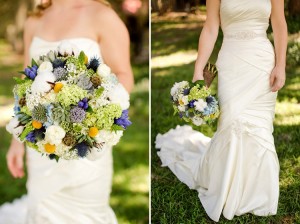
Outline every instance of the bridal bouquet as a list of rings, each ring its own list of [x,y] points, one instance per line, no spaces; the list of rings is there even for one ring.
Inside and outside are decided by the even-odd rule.
[[[211,95],[211,89],[206,86],[204,80],[200,80],[191,84],[187,81],[183,81],[178,83],[175,83],[171,89],[171,99],[173,103],[174,111],[174,115],[178,113],[181,118],[188,122],[192,122],[194,125],[199,126],[206,123],[210,124],[212,122],[219,116],[219,109],[218,102],[215,97]]]
[[[129,99],[129,95],[122,85],[118,81],[117,77],[113,74],[108,66],[103,63],[97,58],[88,59],[83,51],[79,52],[76,47],[68,42],[63,42],[56,51],[51,51],[46,55],[40,56],[38,61],[32,60],[32,64],[22,72],[25,76],[25,79],[15,78],[17,83],[13,90],[15,101],[14,116],[6,127],[8,132],[12,134],[20,141],[25,143],[39,152],[57,160],[61,158],[68,160],[78,159],[84,157],[93,160],[103,147],[110,147],[118,143],[124,131],[131,123],[128,117]]]

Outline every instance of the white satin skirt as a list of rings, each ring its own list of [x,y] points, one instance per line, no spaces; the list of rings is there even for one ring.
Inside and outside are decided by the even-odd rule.
[[[273,123],[275,105],[277,93],[270,92],[269,78],[274,65],[274,53],[272,45],[266,38],[260,38],[250,41],[224,40],[217,62],[218,72],[218,94],[221,111],[217,131],[211,139],[187,126],[179,126],[162,135],[158,135],[156,139],[156,147],[161,150],[157,152],[162,162],[162,166],[168,166],[181,182],[198,191],[200,200],[209,217],[214,221],[218,221],[222,213],[228,219],[232,219],[236,215],[241,215],[245,213],[251,213],[261,216],[274,215],[277,211],[279,192],[279,165],[272,134],[273,130]]]
[[[112,149],[103,149],[101,157],[95,161],[84,159],[73,161],[60,160],[58,163],[54,160],[43,157],[33,149],[28,148],[27,151],[27,159],[28,175],[27,186],[28,194],[19,199],[17,199],[11,203],[6,203],[0,207],[0,223],[7,224],[54,224],[59,223],[98,224],[116,224],[117,220],[114,213],[109,205],[113,170]]]

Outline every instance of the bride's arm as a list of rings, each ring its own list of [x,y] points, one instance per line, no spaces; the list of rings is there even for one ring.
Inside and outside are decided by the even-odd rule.
[[[203,70],[211,54],[218,35],[220,21],[219,14],[220,4],[220,0],[210,0],[206,2],[207,17],[199,39],[197,60],[196,60],[194,72],[193,81],[197,81],[198,80],[203,79]]]
[[[276,58],[275,66],[270,77],[270,83],[271,89],[274,93],[280,89],[284,86],[285,80],[285,69],[286,61],[287,39],[287,26],[284,14],[284,0],[272,0],[271,22],[274,35],[275,52]]]
[[[98,16],[106,17],[99,20],[101,21],[106,21],[105,25],[101,23],[99,27],[99,31],[101,51],[105,62],[112,70],[117,76],[119,80],[124,86],[129,93],[132,89],[134,84],[134,80],[130,62],[130,43],[129,34],[127,29],[125,25],[113,10],[107,8],[107,11]]]
[[[6,155],[7,163],[8,168],[13,177],[18,178],[20,178],[24,176],[24,168],[23,161],[25,150],[24,144],[19,142],[13,137],[8,151]],[[35,26],[35,22],[33,18],[28,18],[25,24],[24,31],[24,67],[27,67],[29,60],[29,55],[28,50],[32,37],[33,30]]]

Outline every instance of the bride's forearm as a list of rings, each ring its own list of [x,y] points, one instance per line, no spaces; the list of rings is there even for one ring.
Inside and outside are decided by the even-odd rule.
[[[198,54],[197,59],[195,64],[194,75],[194,80],[203,78],[202,73],[203,70],[213,50],[218,34],[218,28],[214,28],[213,30],[210,30],[206,27],[204,27],[202,31],[199,39],[198,50]]]
[[[274,35],[274,42],[275,48],[276,62],[275,62],[277,67],[282,67],[284,68],[286,64],[286,60],[287,40],[288,33],[287,30],[287,26],[284,13],[284,1],[282,0],[278,1],[276,0],[272,0],[271,22]]]
[[[276,56],[276,66],[285,67],[286,63],[286,59],[287,41],[287,28],[286,23],[282,23],[282,24],[274,29],[273,28],[274,36],[275,54]]]

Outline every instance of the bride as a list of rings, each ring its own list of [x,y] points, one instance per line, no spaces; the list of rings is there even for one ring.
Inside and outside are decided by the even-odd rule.
[[[27,149],[27,165],[28,175],[27,186],[28,194],[12,203],[7,203],[0,207],[0,223],[28,223],[32,224],[63,223],[101,223],[105,224],[118,223],[115,216],[109,205],[113,170],[112,165],[112,153],[111,149],[104,150],[100,158],[95,161],[84,159],[77,161],[62,161],[57,162],[40,156],[35,150]],[[39,5],[34,13],[27,19],[24,30],[25,56],[24,67],[34,58],[51,50],[55,50],[62,41],[68,41],[77,46],[79,50],[83,50],[89,57],[98,57],[111,67],[112,71],[118,76],[119,80],[130,93],[133,86],[133,77],[130,64],[129,37],[126,27],[110,6],[106,0],[50,0]],[[7,162],[9,170],[16,179],[24,177],[23,159],[25,150],[24,145],[13,139],[7,154]]]
[[[284,14],[284,0],[208,0],[207,5],[207,18],[200,37],[198,55],[195,66],[193,81],[203,79],[203,69],[209,58],[217,38],[220,23],[224,36],[223,43],[219,53],[216,65],[218,69],[218,94],[221,111],[217,131],[211,139],[187,126],[178,127],[156,137],[156,147],[161,149],[158,154],[162,162],[162,166],[168,166],[177,177],[191,188],[198,191],[199,198],[208,216],[214,221],[218,221],[222,213],[228,219],[247,213],[252,213],[259,216],[275,215],[277,211],[279,192],[279,165],[272,134],[273,128],[274,109],[278,90],[283,87],[285,80],[285,60],[287,41],[287,29]],[[274,34],[275,50],[267,38],[266,31],[269,25],[270,18]]]

